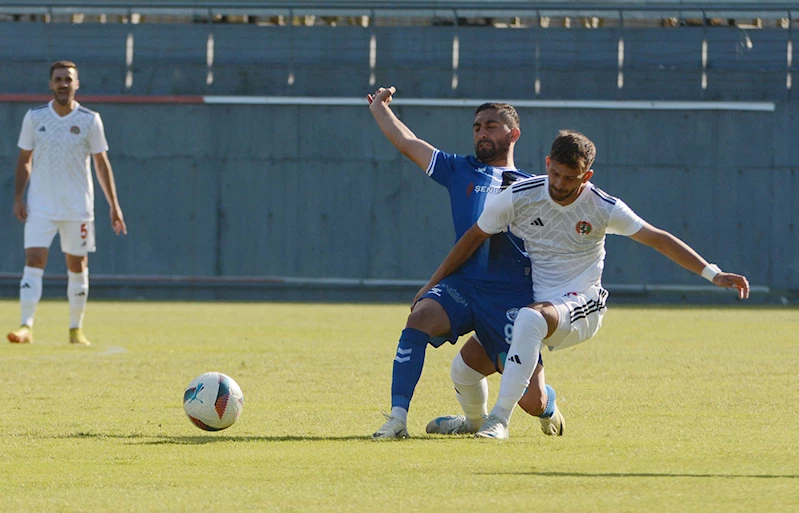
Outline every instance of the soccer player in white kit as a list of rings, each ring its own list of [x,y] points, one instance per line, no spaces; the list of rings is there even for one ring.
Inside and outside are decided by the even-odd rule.
[[[128,233],[118,200],[114,177],[107,154],[108,147],[100,115],[80,105],[74,98],[79,86],[77,65],[69,61],[57,61],[51,65],[49,87],[55,97],[48,104],[30,109],[24,117],[18,143],[20,151],[16,166],[14,215],[25,224],[24,239],[26,263],[20,285],[21,326],[6,336],[11,343],[32,343],[34,315],[42,293],[42,278],[51,243],[58,232],[68,271],[67,293],[70,311],[69,343],[80,345],[91,345],[81,330],[89,289],[88,270],[88,253],[95,252],[94,195],[89,156],[93,158],[98,181],[109,203],[112,228],[117,235]],[[23,194],[28,184],[27,203]]]
[[[513,409],[528,385],[543,344],[554,350],[575,345],[593,337],[600,327],[606,307],[607,292],[601,282],[605,253],[604,241],[607,233],[623,235],[655,249],[686,269],[702,276],[718,286],[738,289],[738,297],[745,300],[750,295],[747,277],[722,271],[714,264],[710,264],[688,245],[670,233],[652,226],[635,214],[624,202],[605,193],[590,182],[596,149],[591,140],[577,132],[564,130],[559,133],[546,160],[546,176],[538,176],[516,182],[487,202],[479,219],[461,238],[427,284],[431,287],[453,272],[490,236],[508,229],[523,240],[532,265],[533,303],[520,309],[513,326],[510,349],[507,354],[497,401],[475,436],[485,438],[508,439],[508,426]]]

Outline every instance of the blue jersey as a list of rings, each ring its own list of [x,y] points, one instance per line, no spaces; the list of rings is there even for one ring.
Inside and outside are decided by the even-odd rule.
[[[493,167],[482,163],[473,156],[464,157],[436,150],[427,169],[427,174],[440,184],[446,187],[450,197],[451,209],[457,242],[476,221],[482,212],[487,197],[491,194],[498,194],[503,189],[503,172],[511,170],[518,174],[517,170],[510,168]],[[492,235],[459,269],[457,273],[473,280],[491,282],[503,282],[517,284],[527,284],[528,289],[532,290],[530,274],[530,262],[523,250],[523,242],[509,232]]]

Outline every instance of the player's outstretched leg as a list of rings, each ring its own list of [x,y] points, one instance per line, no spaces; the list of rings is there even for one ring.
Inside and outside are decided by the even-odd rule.
[[[33,339],[32,328],[27,325],[22,325],[17,329],[7,334],[7,338],[9,342],[19,344],[24,344],[33,343]]]
[[[541,344],[547,333],[548,325],[543,315],[535,309],[526,307],[520,310],[514,323],[512,339],[505,363],[498,398],[488,417],[475,435],[476,437],[498,439],[509,438],[508,426],[514,408],[523,395],[529,384],[538,363]]]
[[[565,420],[556,404],[556,395],[554,390],[550,385],[546,385],[547,399],[547,405],[545,410],[539,417],[541,428],[544,434],[550,436],[562,436],[565,425]]]
[[[408,438],[408,434],[406,426],[409,407],[415,388],[422,374],[427,344],[431,337],[425,332],[412,328],[406,328],[402,331],[393,365],[391,394],[392,392],[392,410],[383,426],[372,434],[371,438],[375,440]]]
[[[460,351],[453,360],[451,367],[451,378],[456,392],[456,396],[463,410],[464,415],[453,415],[437,417],[429,422],[426,428],[426,432],[432,434],[445,434],[449,435],[468,434],[474,434],[480,427],[487,412],[488,384],[484,375],[466,364]]]
[[[69,331],[69,338],[70,344],[77,345],[90,346],[91,342],[87,339],[83,333],[81,328],[71,328]]]

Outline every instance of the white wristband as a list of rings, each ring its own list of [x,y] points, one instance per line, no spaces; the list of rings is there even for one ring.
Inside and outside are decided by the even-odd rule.
[[[720,268],[715,264],[712,263],[705,266],[705,267],[701,272],[701,276],[706,279],[712,283],[715,276],[722,272]]]

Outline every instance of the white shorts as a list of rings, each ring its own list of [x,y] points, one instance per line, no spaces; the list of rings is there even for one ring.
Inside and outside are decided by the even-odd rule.
[[[606,301],[609,293],[600,286],[594,286],[580,293],[569,293],[558,299],[550,301],[559,312],[559,323],[558,327],[551,337],[547,338],[543,342],[550,350],[561,349],[581,343],[593,337],[598,331],[601,326],[603,317],[606,310]]]
[[[84,256],[96,250],[95,243],[94,221],[59,221],[29,216],[25,222],[24,233],[24,248],[42,247],[49,248],[57,232],[59,234],[62,253],[78,256]]]

